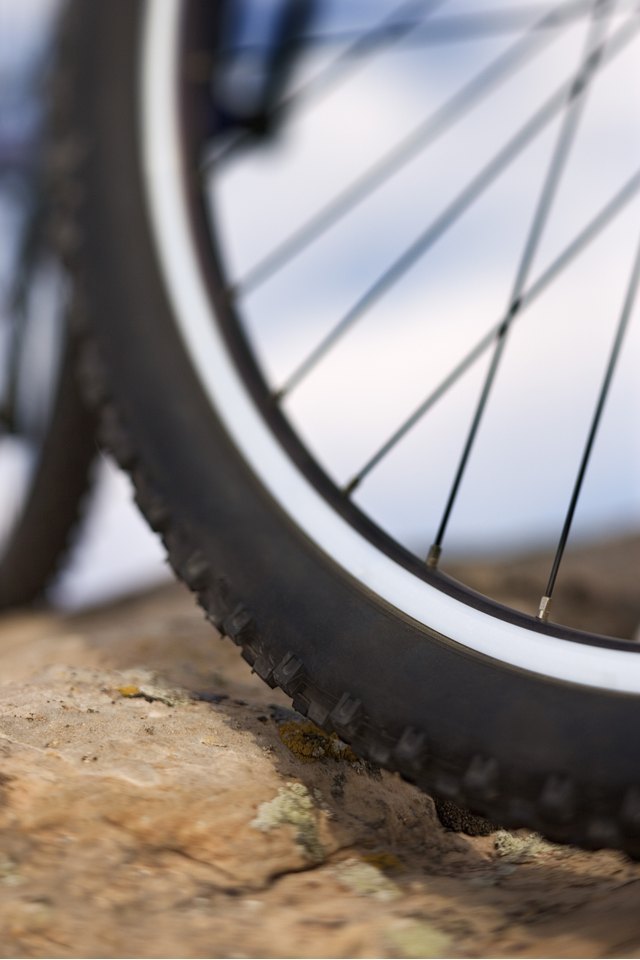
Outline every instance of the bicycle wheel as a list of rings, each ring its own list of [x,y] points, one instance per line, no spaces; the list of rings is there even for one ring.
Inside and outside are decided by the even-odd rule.
[[[40,596],[55,573],[68,544],[69,534],[77,519],[79,505],[88,486],[90,465],[94,455],[94,418],[85,405],[76,382],[76,351],[69,334],[68,312],[70,304],[68,279],[51,248],[40,139],[44,108],[42,55],[31,40],[41,38],[42,29],[30,28],[29,37],[18,31],[10,10],[3,10],[4,36],[23,51],[22,78],[17,78],[11,64],[18,60],[3,46],[1,57],[6,79],[0,109],[0,227],[3,236],[0,276],[0,484],[0,609],[28,603]]]
[[[21,323],[20,358],[16,358],[12,350],[6,351],[10,362],[15,361],[13,401],[5,407],[6,416],[0,439],[0,474],[3,493],[2,524],[0,530],[0,609],[27,604],[40,597],[54,575],[68,547],[70,531],[76,524],[80,503],[89,485],[89,470],[95,451],[92,416],[87,410],[76,382],[75,353],[56,306],[38,299],[38,295],[50,297],[56,281],[53,263],[43,263],[30,295],[27,310],[29,324]],[[52,350],[48,357],[43,357],[43,344]]]
[[[311,450],[299,414],[285,408],[293,379],[283,388],[258,347],[241,302],[242,286],[229,277],[230,250],[219,248],[224,227],[206,175],[211,137],[211,72],[214,68],[212,4],[164,2],[130,4],[112,18],[101,5],[73,6],[60,63],[74,74],[68,84],[68,117],[62,131],[86,145],[76,175],[87,188],[68,216],[80,223],[84,240],[76,249],[76,268],[88,292],[90,331],[101,353],[94,372],[106,400],[110,383],[119,416],[108,406],[113,448],[134,478],[143,512],[163,535],[174,569],[188,583],[215,624],[238,643],[255,671],[269,683],[284,688],[299,711],[348,740],[363,755],[403,774],[437,796],[453,800],[506,825],[528,825],[557,840],[640,850],[640,770],[628,732],[639,712],[640,660],[632,642],[580,632],[501,605],[440,572],[434,550],[429,565],[355,502],[353,482],[339,484]],[[550,119],[579,98],[591,71],[605,68],[633,39],[638,24],[628,14],[594,19],[580,66],[544,108]],[[559,255],[562,265],[637,195],[636,174]],[[571,109],[546,168],[538,211],[546,209],[578,116]],[[638,268],[635,263],[621,312],[630,316]],[[508,315],[513,317],[533,293],[522,289]],[[306,303],[311,306],[325,272],[311,289],[306,277]],[[489,340],[509,329],[503,318]],[[604,21],[613,31],[606,43],[601,32]]]

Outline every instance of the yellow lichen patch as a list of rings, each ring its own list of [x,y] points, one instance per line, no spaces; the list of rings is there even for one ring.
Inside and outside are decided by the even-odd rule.
[[[189,697],[180,691],[164,690],[166,689],[149,684],[143,685],[130,684],[117,687],[117,692],[122,696],[128,698],[142,698],[149,702],[160,702],[172,707],[179,702],[188,701]]]
[[[290,720],[279,726],[278,730],[281,740],[296,757],[303,762],[312,762],[327,758],[355,763],[359,762],[357,757],[348,745],[339,739],[336,734],[329,735],[309,721],[302,721]]]
[[[397,870],[401,869],[402,865],[398,857],[393,853],[381,851],[362,856],[362,861],[375,867],[385,872]]]

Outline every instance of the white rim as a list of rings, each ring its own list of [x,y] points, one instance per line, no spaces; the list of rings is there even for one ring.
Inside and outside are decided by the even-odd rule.
[[[331,508],[293,463],[266,424],[233,365],[215,319],[192,236],[179,145],[177,89],[178,28],[181,0],[147,0],[141,69],[141,122],[146,194],[158,254],[179,331],[192,364],[212,404],[240,452],[274,499],[304,533],[341,567],[387,603],[422,624],[465,647],[509,665],[563,681],[627,693],[640,693],[640,657],[635,652],[570,642],[500,620],[437,590],[379,551]]]

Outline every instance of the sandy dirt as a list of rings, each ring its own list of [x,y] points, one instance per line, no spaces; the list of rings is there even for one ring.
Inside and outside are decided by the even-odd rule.
[[[22,613],[3,618],[0,629],[0,957],[640,957],[640,867],[611,852],[590,853],[553,846],[524,831],[471,839],[443,829],[430,799],[395,777],[363,764],[337,740],[324,737],[289,709],[288,702],[253,676],[232,645],[217,638],[183,589],[177,585],[103,609],[77,616]]]

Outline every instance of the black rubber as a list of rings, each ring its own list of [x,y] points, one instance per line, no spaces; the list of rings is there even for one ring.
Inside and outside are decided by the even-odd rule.
[[[78,380],[78,344],[71,331],[70,305],[62,317],[62,343],[45,433],[37,454],[37,460],[9,535],[0,548],[0,611],[42,600],[64,561],[82,516],[86,495],[91,485],[91,469],[96,456],[96,415],[86,402]],[[43,137],[45,145],[29,173],[33,207],[22,251],[20,289],[14,309],[26,312],[26,321],[35,326],[39,317],[29,315],[32,301],[27,292],[32,278],[42,262],[51,260],[59,244],[60,220],[56,215],[59,156],[52,147],[51,137]],[[45,131],[53,128],[58,107],[54,83],[47,93]],[[20,324],[20,316],[16,314],[15,323]]]
[[[45,438],[27,494],[8,541],[0,553],[0,610],[32,603],[40,598],[59,568],[80,515],[82,502],[90,484],[90,468],[96,453],[95,438],[95,417],[86,404],[77,381],[77,345],[70,337],[63,348],[63,357],[59,373],[58,385]]]
[[[557,840],[593,847],[618,847],[640,856],[640,758],[632,733],[640,717],[639,699],[559,682],[514,669],[479,655],[428,630],[387,606],[341,570],[290,522],[240,457],[205,398],[178,336],[156,259],[145,204],[139,153],[138,76],[142,3],[132,0],[116,7],[76,0],[69,10],[60,62],[66,81],[66,111],[60,122],[61,145],[73,160],[64,173],[63,246],[85,295],[86,350],[84,372],[91,395],[102,407],[105,436],[119,460],[132,474],[140,505],[152,526],[162,534],[174,570],[192,589],[212,622],[242,648],[243,656],[269,685],[282,687],[300,711],[326,729],[334,730],[362,755],[400,773],[442,799],[455,801],[505,826],[527,825]]]

